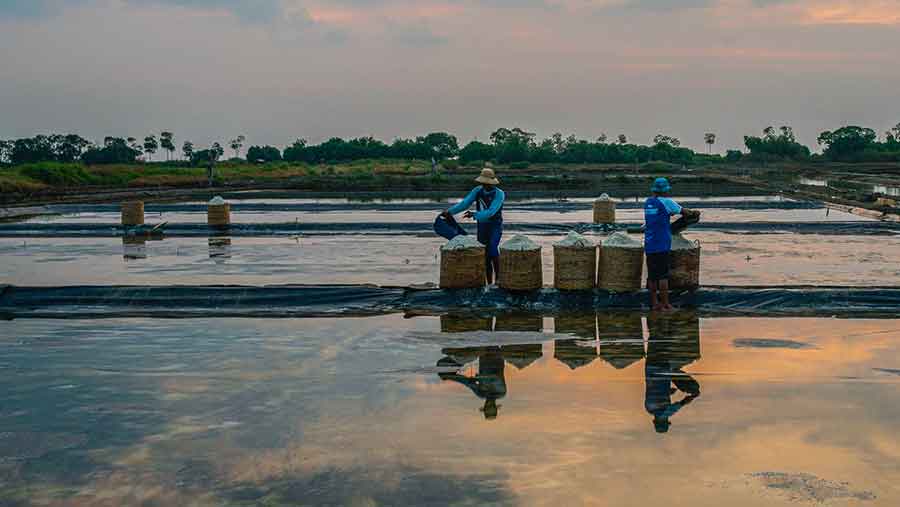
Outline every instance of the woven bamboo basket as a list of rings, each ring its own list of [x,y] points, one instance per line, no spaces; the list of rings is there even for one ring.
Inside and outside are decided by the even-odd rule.
[[[440,283],[440,288],[449,289],[481,288],[485,286],[485,247],[475,247],[458,250],[441,250]]]
[[[494,331],[499,332],[541,332],[543,329],[543,319],[540,314],[530,313],[506,313],[497,315],[494,326]]]
[[[121,222],[123,226],[133,226],[142,225],[145,223],[144,218],[144,203],[141,201],[128,201],[121,204]]]
[[[595,340],[597,336],[596,331],[596,315],[592,313],[588,315],[582,314],[562,314],[554,318],[555,326],[555,332],[558,334],[570,334],[584,340]]]
[[[447,314],[440,317],[441,333],[463,333],[483,331],[488,332],[492,330],[493,319],[489,317],[485,317],[465,315],[453,315]]]
[[[624,247],[602,246],[599,253],[598,287],[611,292],[636,292],[641,290],[644,259],[643,247],[636,248],[632,247]]]
[[[230,225],[230,204],[228,203],[219,205],[215,204],[208,204],[208,225],[214,227],[222,227]]]
[[[672,250],[671,255],[671,268],[669,282],[670,289],[689,290],[699,289],[700,282],[701,249],[699,243],[694,243],[696,247],[689,249],[684,249]]]
[[[613,224],[616,220],[616,203],[611,200],[596,200],[593,204],[593,220],[595,224]]]
[[[554,286],[560,290],[592,290],[596,285],[597,261],[597,247],[571,247],[554,245]]]
[[[598,315],[599,354],[602,359],[617,369],[624,369],[642,359],[645,355],[643,337],[643,328],[641,314],[632,312],[616,312],[614,313],[602,313]]]
[[[543,285],[543,270],[541,254],[541,249],[520,251],[506,250],[501,246],[500,251],[500,260],[499,285],[502,289],[513,291],[527,291],[540,289]]]

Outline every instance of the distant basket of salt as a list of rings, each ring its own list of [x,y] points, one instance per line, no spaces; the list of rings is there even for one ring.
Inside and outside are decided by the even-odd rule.
[[[615,232],[602,242],[599,257],[599,277],[598,286],[602,289],[612,292],[635,292],[640,290],[642,280],[644,251],[642,242],[632,238],[626,232]]]
[[[584,236],[572,231],[562,240],[553,245],[554,259],[554,286],[560,290],[590,290],[596,286],[597,263],[596,258],[596,245],[589,239]]]
[[[505,290],[518,291],[525,291],[541,289],[543,283],[541,247],[525,236],[516,235],[500,246],[500,261],[499,286]]]
[[[670,289],[689,290],[694,290],[700,287],[700,277],[701,249],[698,241],[691,241],[680,235],[673,235],[672,242],[671,267],[669,282]]]
[[[145,220],[144,214],[144,203],[141,201],[128,201],[121,204],[121,222],[123,226],[132,226],[143,225]]]
[[[208,225],[212,227],[224,227],[230,225],[230,204],[224,200],[221,196],[217,196],[208,202]]]
[[[596,224],[613,224],[616,220],[616,203],[610,198],[608,194],[604,193],[593,203],[593,222]]]
[[[440,287],[446,289],[480,288],[485,286],[485,247],[477,241],[474,237],[460,234],[441,247]]]

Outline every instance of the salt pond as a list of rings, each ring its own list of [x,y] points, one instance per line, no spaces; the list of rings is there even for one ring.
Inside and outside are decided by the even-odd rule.
[[[900,319],[719,317],[702,319],[687,310],[664,317],[635,313],[550,315],[535,313],[309,318],[86,319],[75,310],[60,320],[24,319],[0,322],[0,505],[23,506],[536,505],[697,506],[900,505],[900,455],[896,422],[900,417]],[[146,242],[105,236],[0,238],[0,282],[18,285],[384,284],[403,285],[437,280],[440,241],[432,233],[364,235],[347,228],[331,236],[259,237],[178,237]],[[875,286],[900,285],[900,235],[760,233],[700,229],[686,233],[703,247],[702,284]],[[278,222],[305,212],[304,219],[353,223],[427,220],[434,212],[416,201],[398,203],[401,209],[342,209],[328,210],[233,212],[235,219]],[[816,208],[776,208],[706,208],[705,221],[841,222],[848,218]],[[569,209],[511,208],[507,221],[589,221],[589,199]],[[117,223],[118,213],[98,208],[76,217],[52,217],[49,222]],[[545,284],[552,276],[552,246],[565,232],[528,235],[543,247]],[[201,210],[147,217],[205,222]],[[638,209],[622,209],[619,216],[638,221]]]
[[[0,323],[0,431],[0,498],[4,505],[226,505],[663,505],[679,504],[752,506],[805,505],[896,505],[900,499],[896,422],[900,414],[900,320],[721,318],[700,320],[688,312],[662,318],[628,314],[554,315],[518,314],[405,318],[401,315],[343,319],[23,320]]]

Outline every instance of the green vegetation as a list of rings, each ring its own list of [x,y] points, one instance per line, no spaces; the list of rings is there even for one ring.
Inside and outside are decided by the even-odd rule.
[[[699,171],[690,176],[747,176],[747,166],[773,170],[772,178],[797,176],[797,170],[826,173],[838,164],[900,162],[900,124],[884,134],[882,142],[874,130],[852,125],[821,133],[818,140],[824,151],[819,156],[797,141],[791,126],[767,127],[760,136],[745,136],[746,151],[728,150],[725,156],[710,153],[718,138],[714,132],[702,134],[708,149],[705,155],[681,146],[681,140],[665,134],[654,135],[650,145],[631,144],[625,135],[587,140],[557,133],[544,140],[520,128],[500,128],[492,133],[488,142],[472,141],[461,147],[456,137],[443,131],[386,143],[372,137],[349,139],[333,138],[314,146],[300,138],[282,151],[274,146],[249,146],[245,160],[240,158],[246,137],[238,136],[225,144],[235,152],[232,159],[220,162],[226,151],[218,141],[203,149],[186,140],[181,146],[182,160],[176,160],[175,134],[165,131],[139,139],[132,137],[106,137],[99,146],[75,134],[39,136],[0,142],[0,189],[6,202],[18,196],[64,193],[83,188],[149,188],[198,187],[213,184],[231,186],[277,185],[319,191],[449,189],[468,188],[473,174],[489,161],[499,166],[504,182],[533,189],[593,188],[614,180],[626,187],[651,174],[678,176],[683,170]],[[160,148],[166,153],[165,162],[148,162]],[[860,164],[860,170],[872,175],[877,170]]]

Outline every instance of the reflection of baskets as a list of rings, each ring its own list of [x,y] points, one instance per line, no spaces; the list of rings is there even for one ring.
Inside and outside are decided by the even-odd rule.
[[[554,321],[556,334],[569,334],[584,340],[596,340],[596,315],[592,313],[589,314],[562,314],[555,317]]]
[[[448,289],[479,288],[485,286],[485,247],[474,247],[457,250],[441,250],[440,287]]]
[[[683,311],[669,314],[657,315],[651,315],[647,320],[649,335],[647,355],[655,361],[667,361],[672,368],[681,368],[701,358],[700,321],[696,313]]]
[[[230,257],[230,252],[232,244],[232,241],[230,237],[210,237],[208,240],[209,258],[226,258]]]
[[[496,316],[494,331],[499,332],[541,332],[543,328],[543,319],[540,314],[532,313],[507,313]]]
[[[699,242],[693,242],[694,248],[672,250],[671,255],[671,270],[669,280],[670,289],[674,289],[693,290],[699,288],[700,282],[700,273],[701,251]]]
[[[483,317],[471,315],[448,315],[440,315],[440,324],[442,333],[462,333],[484,331],[491,331],[492,327],[492,318],[488,317]]]
[[[624,369],[644,357],[643,326],[640,314],[629,312],[615,313],[602,313],[598,315],[598,332],[600,340],[600,356],[607,362],[617,369]]]
[[[501,245],[500,252],[500,267],[498,285],[505,290],[520,291],[536,290],[541,288],[543,284],[541,249],[520,251],[516,250],[505,250]]]
[[[635,292],[641,289],[644,258],[642,247],[635,248],[604,246],[600,248],[599,275],[598,287],[611,292]]]
[[[123,248],[123,258],[127,260],[143,259],[147,259],[147,248],[146,250],[147,237],[136,237],[126,236],[122,238]]]
[[[230,223],[230,203],[225,203],[223,204],[208,204],[208,225],[214,227],[228,226]]]
[[[595,344],[578,340],[556,340],[554,343],[554,357],[561,362],[573,370],[587,365],[597,358],[597,350]]]
[[[129,226],[144,225],[144,203],[141,201],[129,201],[127,202],[123,202],[121,206],[121,221],[123,226]]]
[[[593,205],[593,220],[595,224],[613,224],[616,220],[616,203],[611,200],[604,200],[596,200]]]
[[[588,290],[594,288],[596,284],[596,247],[570,247],[554,245],[554,286],[560,290]]]

